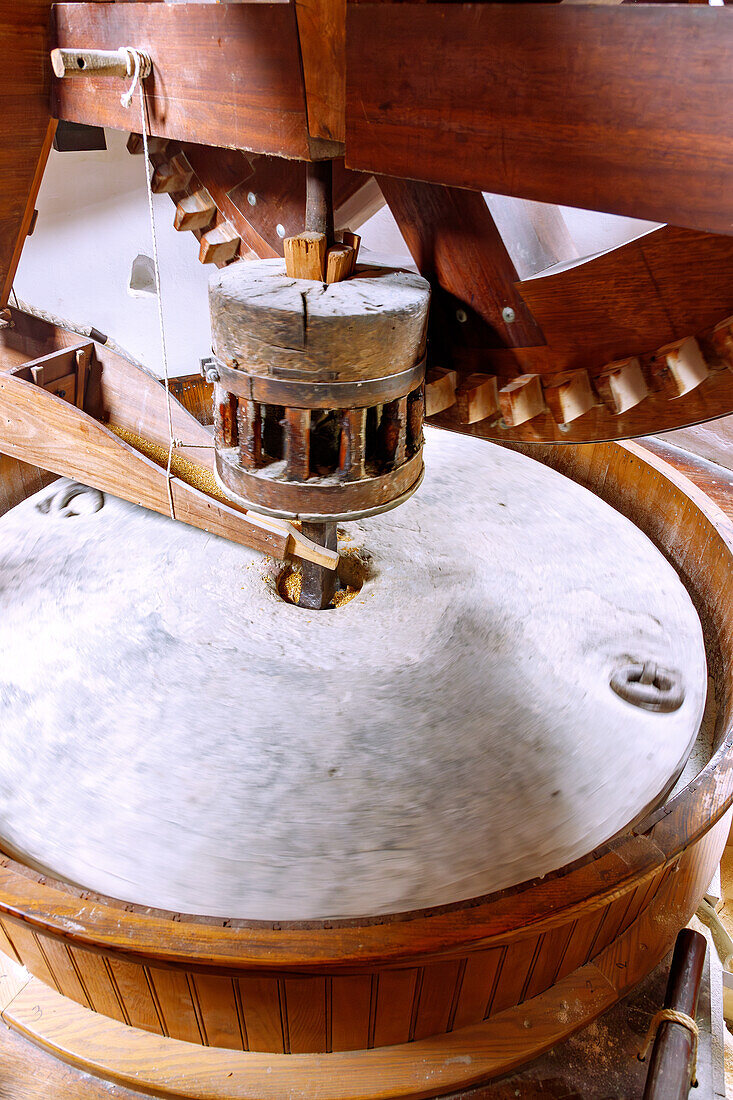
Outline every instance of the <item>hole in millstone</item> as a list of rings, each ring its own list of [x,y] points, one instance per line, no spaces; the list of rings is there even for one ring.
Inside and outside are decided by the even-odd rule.
[[[333,610],[343,606],[359,594],[364,584],[370,578],[371,557],[367,551],[357,548],[341,552],[338,570],[338,588],[327,610]],[[280,599],[297,607],[301,588],[301,571],[299,565],[287,564],[279,573],[276,580],[276,590]]]

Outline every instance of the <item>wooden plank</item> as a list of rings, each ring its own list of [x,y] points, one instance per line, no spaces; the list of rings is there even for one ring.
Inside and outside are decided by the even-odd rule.
[[[494,948],[488,951],[476,952],[468,956],[462,978],[453,1021],[453,1031],[484,1020],[493,994],[495,982],[500,968],[503,962],[504,948]]]
[[[129,4],[87,3],[56,5],[56,45],[110,49],[131,42],[152,56],[154,72],[145,83],[150,133],[156,136],[310,160],[312,149],[318,156],[340,151],[338,146],[309,138],[295,14],[290,4],[276,2],[216,5],[143,3]],[[139,128],[139,112],[120,106],[123,79],[88,76],[84,79],[53,80],[53,111],[58,118],[121,129]]]
[[[412,1011],[416,990],[418,969],[390,970],[379,972],[373,1045],[379,1047],[407,1043],[410,1037]]]
[[[327,1044],[326,978],[284,979],[285,1000],[290,1048],[291,1053],[296,1054],[325,1051]]]
[[[239,1019],[235,984],[231,978],[216,975],[196,974],[189,977],[191,990],[198,1003],[205,1038],[207,1045],[239,1050],[245,1049],[245,1043]]]
[[[128,445],[90,417],[30,383],[5,375],[0,378],[0,404],[3,420],[0,436],[0,448],[5,453],[83,482],[166,515],[170,511],[164,470]],[[176,518],[246,545],[254,546],[277,557],[284,557],[289,536],[286,531],[258,517],[248,516],[229,508],[177,478],[171,478]]]
[[[131,1026],[162,1035],[163,1029],[143,966],[120,958],[109,958],[109,968],[115,989]]]
[[[454,960],[432,964],[424,967],[421,977],[418,1002],[415,1008],[415,1016],[413,1028],[413,1038],[417,1040],[445,1032],[448,1028],[453,1001],[459,976],[460,964]]]
[[[69,947],[78,973],[82,982],[92,1009],[107,1016],[124,1023],[128,1022],[107,961],[102,955],[76,947]]]
[[[345,140],[345,70],[346,66],[345,41],[346,0],[294,0],[304,77],[309,132],[314,137],[342,144]]]
[[[372,993],[372,977],[368,975],[336,976],[331,980],[331,1050],[335,1052],[352,1049],[366,1049],[369,1041],[370,1010]]]
[[[172,1038],[199,1044],[203,1043],[202,1031],[194,1008],[191,976],[180,970],[157,968],[150,968],[149,975],[155,994],[166,1033]]]
[[[349,5],[347,16],[347,162],[357,169],[649,219],[722,233],[733,232],[733,194],[728,184],[733,170],[733,73],[728,62],[733,48],[733,11],[696,5],[430,4],[360,3]]]
[[[48,39],[49,0],[0,0],[0,39],[7,57],[13,60],[0,74],[0,308],[6,305],[25,240],[31,225],[37,195],[55,131],[55,122],[51,122],[49,109],[50,67],[47,59],[50,46]]]
[[[271,978],[240,977],[238,981],[246,1031],[250,1051],[266,1051],[285,1052],[286,1048],[281,1011],[280,994],[277,982]]]

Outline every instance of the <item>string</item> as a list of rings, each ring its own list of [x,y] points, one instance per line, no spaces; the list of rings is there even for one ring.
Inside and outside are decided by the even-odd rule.
[[[172,486],[171,466],[174,448],[182,443],[174,438],[170,384],[161,287],[158,248],[149,160],[148,133],[144,83],[145,76],[150,73],[150,59],[144,54],[132,47],[125,47],[128,57],[128,71],[133,68],[133,81],[126,93],[121,98],[121,102],[124,107],[129,107],[136,87],[139,93],[141,118],[141,130],[143,145],[147,194],[151,233],[162,359],[164,374],[169,441],[168,454],[166,469],[166,485],[171,519],[176,520]]]

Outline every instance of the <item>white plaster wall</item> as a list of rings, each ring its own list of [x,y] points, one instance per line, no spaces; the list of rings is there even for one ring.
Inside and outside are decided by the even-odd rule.
[[[34,234],[26,243],[14,285],[19,298],[77,323],[90,324],[111,337],[150,368],[162,373],[157,301],[154,296],[132,297],[127,290],[132,262],[139,253],[153,255],[142,156],[131,156],[124,147],[128,136],[120,131],[106,130],[108,151],[51,153],[37,203],[39,214]],[[193,234],[173,229],[174,206],[167,195],[154,196],[169,369],[176,374],[194,373],[210,347],[207,289],[211,268],[198,262],[198,242]]]

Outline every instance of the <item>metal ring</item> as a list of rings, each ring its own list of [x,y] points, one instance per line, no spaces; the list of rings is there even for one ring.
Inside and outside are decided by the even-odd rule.
[[[610,684],[612,690],[624,700],[640,708],[658,712],[670,712],[679,709],[685,698],[683,679],[679,672],[658,667],[654,662],[647,662],[642,664],[638,663],[621,666],[611,675]]]
[[[235,396],[263,404],[278,405],[290,408],[335,409],[366,407],[391,401],[410,393],[422,383],[425,371],[425,357],[408,369],[397,374],[359,381],[287,380],[264,375],[246,373],[228,366],[215,356],[205,362],[209,370],[214,366],[221,386]]]

